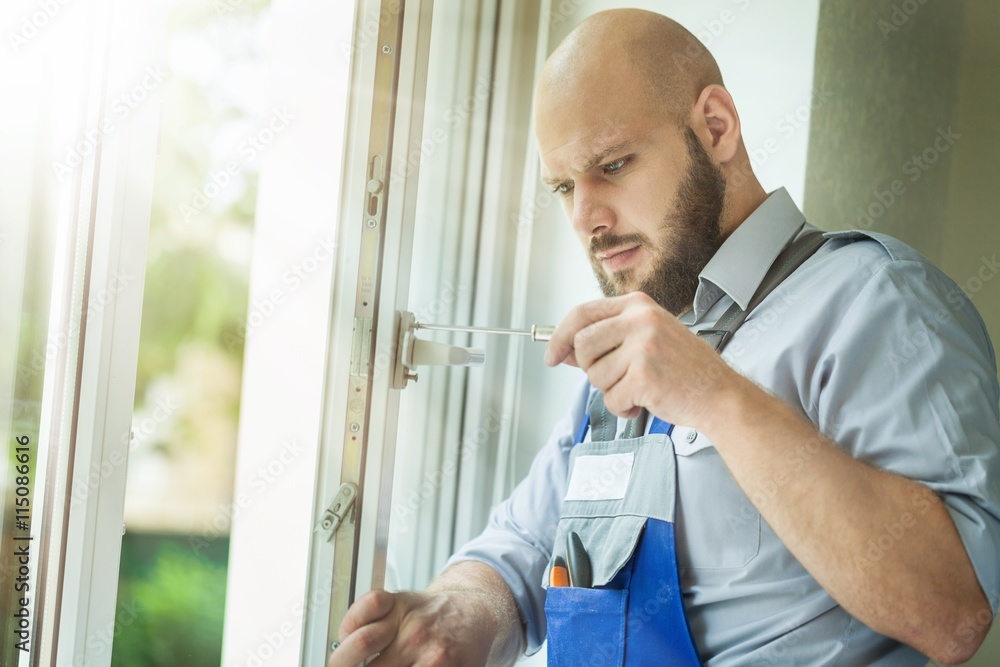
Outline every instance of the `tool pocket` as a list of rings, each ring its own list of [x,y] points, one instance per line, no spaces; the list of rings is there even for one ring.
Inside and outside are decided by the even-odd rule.
[[[552,586],[547,589],[545,609],[548,631],[548,667],[622,667],[624,660],[625,628],[628,590]]]
[[[587,442],[575,445],[571,454],[568,490],[564,500],[554,542],[554,554],[564,554],[567,534],[572,531],[580,535],[591,561],[594,587],[606,586],[622,569],[632,555],[648,517],[673,522],[675,505],[675,470],[673,453],[666,435],[656,435],[640,439],[625,439],[608,442]],[[541,585],[547,586],[550,564]]]
[[[570,531],[578,533],[588,554],[592,570],[594,588],[547,586],[550,564],[542,583],[547,589],[545,606],[548,643],[548,663],[550,667],[587,667],[622,666],[624,662],[631,562],[648,518],[658,516],[669,522],[674,514],[675,478],[673,454],[665,434],[646,438],[576,444],[571,455],[569,483],[556,533],[554,555],[565,555],[566,536]]]

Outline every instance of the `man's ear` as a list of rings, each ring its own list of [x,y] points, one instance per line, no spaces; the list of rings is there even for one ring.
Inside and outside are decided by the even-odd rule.
[[[702,141],[707,152],[720,164],[725,164],[736,156],[741,140],[741,123],[732,97],[726,89],[719,85],[713,84],[706,87],[701,93],[692,110],[691,126]]]

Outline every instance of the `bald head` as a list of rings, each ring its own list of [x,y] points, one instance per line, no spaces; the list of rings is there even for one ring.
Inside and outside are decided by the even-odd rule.
[[[642,290],[663,307],[676,315],[689,306],[699,283],[698,274],[724,240],[767,196],[756,179],[742,139],[739,117],[713,56],[688,30],[660,14],[632,9],[601,12],[581,23],[555,50],[541,72],[534,101],[534,124],[541,162],[541,180],[558,195],[571,226],[586,249],[606,295]]]
[[[552,97],[564,99],[574,91],[605,89],[605,99],[591,99],[590,104],[607,102],[641,104],[651,113],[663,113],[674,122],[683,125],[702,90],[713,84],[722,85],[721,73],[713,56],[697,38],[678,23],[658,13],[635,9],[618,9],[596,13],[577,26],[548,59],[539,78],[536,112]]]

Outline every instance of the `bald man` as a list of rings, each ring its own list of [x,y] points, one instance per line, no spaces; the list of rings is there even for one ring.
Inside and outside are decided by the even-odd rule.
[[[559,197],[607,298],[573,308],[547,346],[546,363],[576,365],[588,380],[512,497],[495,509],[483,534],[462,548],[426,591],[365,594],[348,612],[330,666],[351,667],[376,654],[375,665],[502,665],[547,639],[550,665],[924,665],[928,658],[955,665],[975,654],[991,624],[1000,593],[1000,423],[995,358],[981,319],[960,289],[910,248],[886,236],[856,232],[821,234],[807,223],[784,189],[767,194],[753,175],[735,104],[710,53],[687,30],[663,16],[634,9],[598,13],[579,25],[548,59],[537,86],[534,116],[544,181]],[[556,565],[568,564],[575,586],[560,586]]]

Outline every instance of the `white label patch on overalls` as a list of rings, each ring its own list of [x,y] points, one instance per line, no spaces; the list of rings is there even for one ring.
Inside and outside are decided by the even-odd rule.
[[[631,475],[634,459],[634,452],[605,455],[586,455],[576,457],[564,500],[616,500],[624,498]]]

